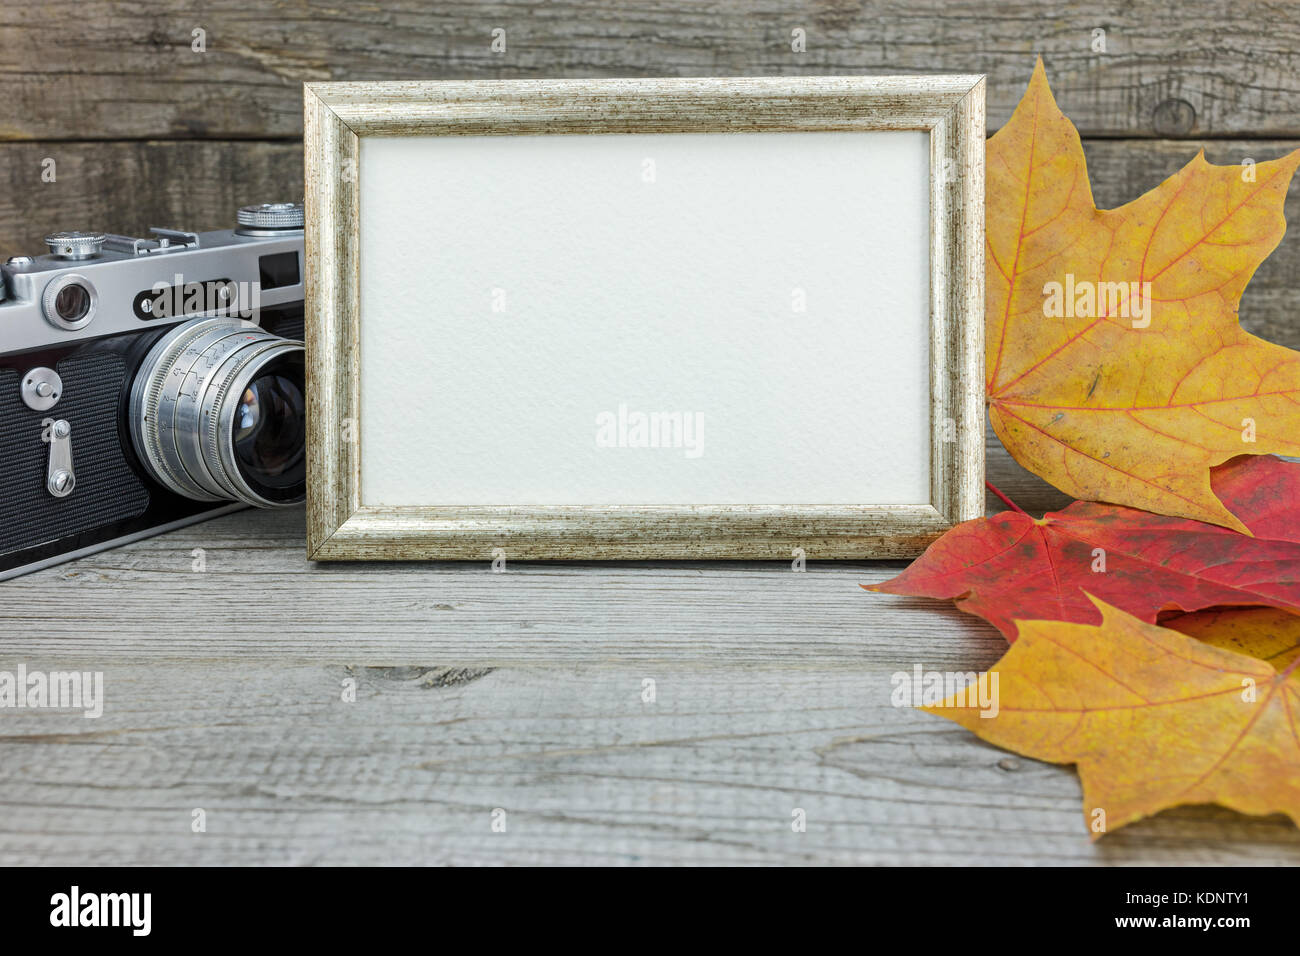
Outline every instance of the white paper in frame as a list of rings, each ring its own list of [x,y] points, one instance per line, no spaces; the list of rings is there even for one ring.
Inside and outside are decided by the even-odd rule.
[[[305,89],[309,404],[308,551],[313,559],[466,559],[833,558],[913,556],[950,525],[983,512],[983,79],[969,76],[768,79],[612,80],[311,84]]]

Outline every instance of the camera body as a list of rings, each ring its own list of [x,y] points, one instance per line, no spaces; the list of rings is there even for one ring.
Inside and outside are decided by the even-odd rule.
[[[47,238],[48,255],[13,257],[0,270],[0,580],[250,505],[277,507],[301,502],[305,475],[302,349],[304,248],[301,205],[270,204],[241,208],[236,229],[199,233],[154,228],[149,239],[86,233],[57,233]]]

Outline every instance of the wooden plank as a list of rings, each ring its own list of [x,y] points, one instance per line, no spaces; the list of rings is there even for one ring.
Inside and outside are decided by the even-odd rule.
[[[0,256],[45,254],[48,250],[42,241],[44,236],[63,229],[93,229],[138,236],[146,235],[150,226],[176,227],[197,231],[234,227],[237,209],[244,204],[303,200],[303,163],[301,143],[103,142],[0,143]],[[42,180],[49,161],[53,161],[53,183]]]
[[[203,230],[230,227],[238,206],[260,201],[299,200],[303,195],[302,143],[229,142],[0,143],[0,257],[44,251],[42,236],[61,229],[88,228],[142,235],[151,224]],[[1300,140],[1150,141],[1087,140],[1085,144],[1095,199],[1102,208],[1120,205],[1155,187],[1204,147],[1211,162],[1226,163],[1274,158],[1300,146]],[[1254,276],[1243,298],[1240,316],[1247,331],[1293,348],[1300,348],[1300,317],[1295,306],[1296,283],[1300,273],[1300,180],[1292,181],[1286,209],[1290,233]],[[56,183],[41,182],[42,160],[55,159]]]
[[[157,0],[147,5],[84,0],[72,16],[54,16],[42,5],[11,5],[0,21],[0,93],[7,106],[0,139],[297,137],[301,132],[302,82],[367,80],[901,73],[928,72],[988,73],[990,129],[1002,125],[1025,87],[1036,53],[1042,53],[1062,105],[1086,133],[1107,136],[1300,136],[1300,86],[1292,52],[1300,46],[1300,19],[1266,4],[1187,0],[1175,6],[1150,0],[1124,5],[1093,1],[1048,7],[1030,0],[986,0],[956,5],[946,0],[839,0],[789,3],[784,0],[561,0],[540,5],[522,0],[326,4],[317,0],[275,0],[253,6],[242,0],[210,0],[197,10],[189,0]],[[493,30],[504,30],[504,51],[493,52]],[[805,52],[793,52],[794,30],[803,30]],[[1105,30],[1105,53],[1097,52],[1097,30]],[[195,30],[203,30],[203,52],[195,52]]]
[[[879,652],[864,635],[877,634],[880,648],[933,639],[940,647],[956,639],[997,649],[1001,638],[987,625],[940,602],[867,593],[857,586],[896,574],[903,563],[811,563],[809,572],[795,573],[788,562],[507,563],[505,573],[492,573],[489,562],[311,564],[306,560],[303,511],[276,512],[246,511],[6,583],[0,616],[7,654],[108,660],[361,661],[383,665],[445,659],[478,666],[577,664],[593,661],[818,665],[859,663]],[[33,630],[32,607],[58,607]],[[195,571],[195,549],[202,549],[202,571]]]
[[[589,663],[491,671],[432,656],[412,656],[405,667],[366,667],[360,645],[356,664],[250,662],[104,665],[104,713],[98,720],[67,712],[6,710],[0,743],[0,775],[0,865],[513,864],[1221,864],[1300,863],[1300,832],[1282,816],[1253,818],[1206,806],[1177,809],[1090,842],[1075,772],[1009,755],[938,717],[890,706],[891,672],[938,665],[937,647],[899,641],[877,666],[709,667],[663,661],[639,666]],[[997,650],[950,640],[963,667],[986,666]],[[493,832],[493,810],[505,810],[505,832]],[[32,670],[67,665],[18,657]],[[796,809],[806,814],[806,833],[791,829]],[[194,810],[203,810],[206,832],[193,832]],[[356,702],[342,700],[347,680],[356,681]],[[654,682],[654,702],[643,700],[647,679]],[[6,652],[0,668],[13,670],[18,661]]]

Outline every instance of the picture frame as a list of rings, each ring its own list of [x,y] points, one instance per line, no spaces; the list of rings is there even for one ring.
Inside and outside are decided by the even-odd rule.
[[[311,83],[304,84],[308,447],[307,552],[311,560],[451,560],[840,559],[913,557],[953,524],[983,515],[984,78],[977,75]],[[404,415],[422,416],[430,402],[383,419],[366,419],[404,383],[424,385],[426,371],[401,368],[403,352],[387,353],[369,389],[363,379],[363,336],[428,321],[429,305],[409,317],[391,298],[383,317],[362,314],[362,296],[387,295],[387,286],[367,286],[370,270],[380,270],[392,229],[368,225],[363,246],[362,192],[385,182],[363,157],[404,150],[393,139],[418,140],[406,154],[441,150],[448,137],[517,138],[514,152],[552,148],[554,137],[654,136],[673,150],[697,144],[701,165],[712,163],[743,134],[910,133],[924,135],[917,214],[929,218],[919,266],[929,323],[915,333],[927,349],[929,379],[910,406],[900,397],[896,417],[920,416],[909,432],[928,455],[928,475],[910,478],[921,499],[871,504],[872,488],[862,487],[863,502],[783,501],[615,501],[571,502],[439,500],[440,468],[411,467],[406,457],[425,445],[419,435],[402,434]],[[889,332],[860,354],[865,382],[888,374],[890,344],[913,333]],[[363,494],[363,470],[379,485],[396,475],[399,504]],[[815,151],[784,149],[781,136],[750,140],[789,160]],[[888,406],[861,415],[863,437],[891,418]],[[509,415],[482,402],[457,406],[465,415]],[[801,171],[809,192],[817,193],[820,166]],[[790,434],[821,428],[812,416]],[[384,340],[372,339],[368,358],[376,361]],[[402,235],[421,236],[427,216]],[[448,331],[434,311],[433,336]],[[427,479],[430,501],[414,497]],[[669,140],[672,134],[706,134],[691,140]],[[512,472],[511,461],[497,460],[497,472]],[[782,325],[771,321],[774,352]],[[860,182],[851,164],[843,182]],[[526,474],[529,463],[521,449],[518,468]],[[832,260],[844,243],[825,246]],[[691,320],[707,329],[708,313]],[[457,362],[473,364],[474,350]]]

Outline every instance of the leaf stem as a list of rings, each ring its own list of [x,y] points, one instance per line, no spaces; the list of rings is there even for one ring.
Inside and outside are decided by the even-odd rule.
[[[990,491],[1005,504],[1015,511],[1023,515],[1029,516],[1025,511],[989,481],[986,478],[985,483],[986,488]]]

